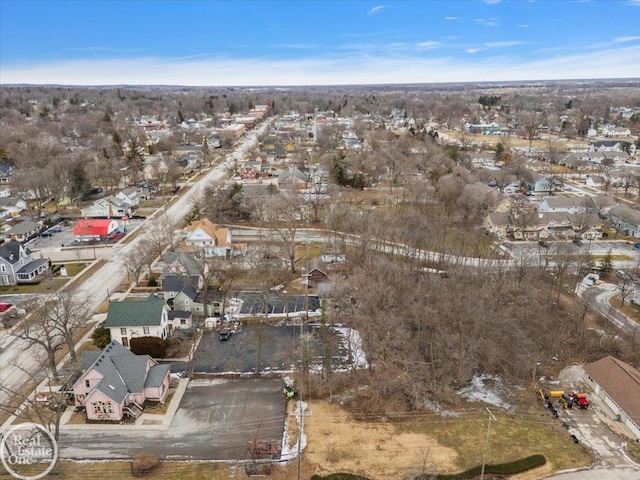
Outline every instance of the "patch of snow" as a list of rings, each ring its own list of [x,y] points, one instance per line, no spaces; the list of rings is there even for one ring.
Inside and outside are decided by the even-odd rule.
[[[362,347],[362,340],[358,331],[349,327],[336,326],[335,329],[342,337],[342,341],[344,346],[351,355],[351,362],[354,368],[359,369],[365,369],[369,367],[365,352]]]
[[[289,437],[288,433],[287,422],[285,422],[281,453],[281,461],[287,461],[297,457],[298,451],[302,452],[307,444],[307,437],[304,431],[304,417],[308,404],[302,401],[296,401],[294,415],[295,413],[299,433],[298,438],[293,446],[289,448]]]
[[[422,404],[425,408],[444,417],[458,417],[459,413],[447,410],[442,407],[439,403],[432,401],[426,401]]]
[[[494,376],[486,374],[474,376],[470,385],[457,391],[457,394],[471,402],[483,402],[501,408],[512,411],[514,407],[502,399],[500,395],[506,395],[507,393],[503,387],[502,379],[498,376]]]

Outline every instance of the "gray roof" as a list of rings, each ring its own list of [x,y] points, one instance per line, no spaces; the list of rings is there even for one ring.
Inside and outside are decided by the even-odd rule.
[[[168,319],[171,320],[178,318],[182,319],[182,318],[186,319],[191,317],[192,313],[188,311],[178,310],[172,310],[168,312]]]
[[[42,266],[48,264],[49,261],[48,257],[43,259],[37,259],[30,262],[25,265],[16,272],[22,274],[25,273],[31,273],[36,271]]]
[[[617,205],[611,209],[609,213],[610,217],[615,217],[623,220],[631,224],[640,225],[640,212],[624,205]]]
[[[193,287],[189,285],[185,285],[181,291],[180,290],[179,294],[181,293],[188,297],[192,301],[196,299],[198,293]]]
[[[19,223],[15,224],[11,229],[6,232],[6,235],[14,234],[18,235],[22,235],[30,233],[37,229],[37,224],[30,220],[24,220]]]
[[[0,246],[0,257],[11,264],[17,263],[20,259],[20,252],[23,246],[18,242],[14,240]],[[30,254],[29,250],[25,249],[25,253]]]
[[[177,275],[167,274],[162,280],[162,292],[179,292],[187,285],[193,286],[198,284],[198,276],[191,276]]]
[[[152,366],[148,373],[145,381],[143,386],[144,388],[151,387],[159,387],[163,382],[167,374],[170,370],[170,364],[159,364]]]
[[[164,300],[157,297],[152,294],[143,301],[134,301],[114,302],[110,303],[105,324],[105,328],[116,327],[131,327],[154,326],[160,325],[165,304]]]
[[[136,355],[114,340],[101,352],[83,352],[81,359],[81,365],[85,370],[95,369],[104,377],[94,388],[101,392],[116,402],[121,404],[129,393],[141,393],[145,387],[159,386],[169,372],[170,364],[158,365],[146,355]],[[155,363],[147,372],[147,365],[149,361]]]
[[[202,260],[198,259],[190,252],[178,252],[174,251],[165,253],[164,258],[165,263],[169,265],[177,262],[181,264],[188,276],[199,276],[200,269],[198,265],[202,263]],[[169,276],[169,273],[165,274]]]

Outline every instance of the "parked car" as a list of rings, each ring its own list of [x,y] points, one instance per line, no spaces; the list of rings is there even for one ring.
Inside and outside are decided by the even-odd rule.
[[[538,244],[540,247],[545,248],[549,248],[550,246],[548,242],[544,241],[539,241]]]
[[[219,338],[221,341],[225,341],[229,339],[231,335],[231,330],[227,328],[224,328],[220,331]]]
[[[580,247],[584,244],[583,243],[580,239],[575,239],[574,238],[573,243],[579,247]]]

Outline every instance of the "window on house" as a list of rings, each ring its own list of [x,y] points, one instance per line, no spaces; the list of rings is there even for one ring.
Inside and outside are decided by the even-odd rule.
[[[186,325],[186,319],[181,319],[180,322],[181,325]]]
[[[85,380],[85,386],[86,388],[90,388],[90,380]]]
[[[149,328],[150,327],[143,327],[143,332],[146,336],[147,335],[150,333]]]
[[[6,268],[4,264],[2,265],[0,265],[0,271],[4,273],[5,271],[6,273]]]
[[[127,333],[126,328],[121,328],[121,335],[126,335]]]
[[[113,406],[111,402],[110,401],[106,402],[99,401],[97,402],[92,402],[91,404],[92,410],[94,414],[109,413],[113,413]]]

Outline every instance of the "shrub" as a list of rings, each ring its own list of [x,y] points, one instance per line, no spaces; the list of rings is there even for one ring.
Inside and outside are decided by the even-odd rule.
[[[147,474],[153,470],[159,463],[159,459],[156,455],[149,453],[140,453],[135,456],[131,464],[131,473],[134,477],[143,476]]]
[[[546,458],[542,455],[534,455],[515,461],[501,464],[491,465],[485,465],[485,474],[506,475],[512,475],[530,470],[542,466],[546,463]],[[476,466],[466,471],[455,474],[429,475],[416,476],[415,480],[466,480],[475,478],[480,476],[482,466]]]
[[[111,342],[111,337],[109,329],[105,328],[103,321],[102,323],[97,326],[93,332],[91,336],[92,341],[93,345],[102,350]]]
[[[152,275],[149,279],[147,283],[147,286],[150,287],[157,287],[158,285],[158,283],[156,277]]]
[[[169,340],[164,340],[158,337],[148,336],[143,337],[131,338],[130,347],[131,352],[140,355],[148,355],[154,358],[163,358],[169,346]]]
[[[313,475],[309,480],[371,480],[365,477],[358,475],[346,473],[335,473],[327,476]]]

